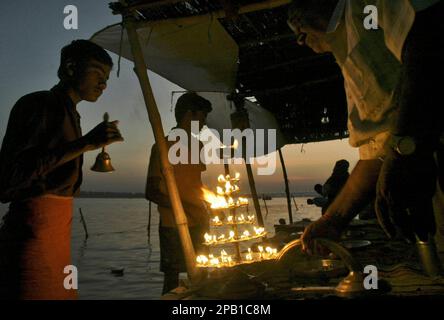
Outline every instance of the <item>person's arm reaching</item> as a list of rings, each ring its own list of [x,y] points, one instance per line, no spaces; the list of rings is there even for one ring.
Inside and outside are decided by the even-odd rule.
[[[375,160],[359,160],[341,191],[327,209],[324,215],[318,220],[309,225],[305,230],[301,238],[303,245],[303,250],[309,252],[313,251],[313,239],[321,237],[329,238],[334,240],[338,238],[350,222],[368,203],[374,196],[376,183],[382,162],[379,159]]]
[[[42,177],[58,167],[78,157],[85,152],[99,148],[117,141],[124,141],[117,127],[117,121],[106,123],[101,123],[84,136],[76,140],[49,148],[48,145],[51,135],[55,135],[59,132],[52,132],[50,125],[52,113],[39,111],[25,115],[27,119],[23,119],[22,109],[18,107],[11,112],[8,124],[8,128],[4,139],[0,157],[0,195],[1,200],[5,202],[10,201],[13,194],[31,185],[33,181]]]

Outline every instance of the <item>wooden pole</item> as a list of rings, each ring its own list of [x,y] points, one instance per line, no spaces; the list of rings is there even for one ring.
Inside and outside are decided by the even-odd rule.
[[[153,202],[149,201],[149,213],[147,229],[148,235],[148,243],[150,243],[150,239],[151,225],[152,209],[152,203]]]
[[[245,162],[248,178],[249,183],[255,209],[258,223],[261,227],[264,227],[264,223],[262,215],[259,201],[256,189],[255,184],[254,178],[251,166],[245,159]]]
[[[124,26],[127,31],[135,66],[135,71],[140,83],[150,123],[151,123],[156,143],[159,149],[162,172],[165,178],[167,189],[182,247],[184,254],[186,267],[191,283],[197,281],[197,269],[195,265],[195,253],[188,227],[187,219],[182,204],[174,175],[173,168],[168,159],[168,150],[160,115],[157,107],[147,73],[147,68],[142,51],[136,29],[136,22],[133,17],[128,15],[123,17],[124,21]]]
[[[86,222],[83,215],[82,210],[80,207],[79,210],[81,221],[82,224],[85,232],[85,239],[88,239],[89,236],[86,224]]]
[[[266,220],[269,213],[268,210],[267,204],[264,196],[263,195],[263,200],[266,212],[265,219]]]
[[[291,200],[290,195],[288,178],[285,164],[282,153],[281,149],[278,149],[278,151],[282,168],[283,172],[284,179],[285,185],[285,190],[287,199],[287,203],[289,218],[289,223],[292,224],[293,222],[292,211]]]
[[[225,175],[230,175],[229,165],[228,163],[224,163],[224,167]]]
[[[292,197],[295,207],[296,212],[299,211],[299,208],[294,197]]]

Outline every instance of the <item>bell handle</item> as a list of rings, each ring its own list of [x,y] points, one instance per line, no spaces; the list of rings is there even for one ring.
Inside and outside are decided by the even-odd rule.
[[[109,120],[109,116],[108,112],[105,112],[103,116],[103,122],[107,123]],[[105,151],[105,146],[103,146],[102,149],[102,153],[106,152]]]

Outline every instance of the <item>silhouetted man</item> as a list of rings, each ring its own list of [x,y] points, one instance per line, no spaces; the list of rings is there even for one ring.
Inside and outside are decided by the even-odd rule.
[[[20,98],[11,111],[7,128],[0,153],[0,200],[4,203],[10,203],[9,210],[4,219],[4,223],[0,231],[0,297],[5,298],[38,299],[76,299],[76,290],[68,290],[64,288],[64,268],[71,263],[70,244],[73,197],[78,194],[82,179],[83,153],[100,148],[123,139],[117,127],[117,121],[100,123],[86,135],[82,135],[79,115],[75,106],[82,100],[95,102],[105,89],[113,63],[107,52],[97,45],[87,40],[76,40],[62,49],[60,66],[58,70],[59,83],[50,90],[31,93]]]
[[[196,164],[191,162],[192,139],[197,139],[192,136],[192,122],[198,122],[198,129],[201,130],[205,124],[207,115],[212,110],[210,102],[193,92],[187,92],[178,99],[175,108],[175,116],[177,123],[176,129],[183,130],[187,133],[188,141],[167,141],[169,148],[177,143],[183,143],[181,151],[187,152],[184,158],[188,159],[188,163],[178,163],[173,165],[178,190],[187,219],[191,238],[196,252],[204,253],[205,249],[202,245],[205,233],[209,227],[209,218],[203,201],[201,173],[206,170],[206,165],[200,162]],[[160,156],[158,148],[156,144],[152,147],[146,187],[146,199],[157,203],[160,216],[159,231],[161,259],[160,268],[164,275],[163,294],[178,286],[179,272],[186,272],[185,260],[182,248],[164,178],[161,171]],[[199,142],[199,160],[202,144]],[[176,155],[181,158],[185,155]]]

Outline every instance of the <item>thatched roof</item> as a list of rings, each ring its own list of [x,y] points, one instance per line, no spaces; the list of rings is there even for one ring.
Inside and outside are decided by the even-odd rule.
[[[265,108],[271,111],[276,117],[288,142],[293,143],[310,142],[342,138],[348,135],[346,127],[347,113],[343,82],[340,70],[331,54],[315,54],[310,48],[297,46],[295,37],[287,24],[287,1],[268,1],[246,0],[237,1],[221,0],[201,0],[181,1],[173,0],[153,1],[127,0],[128,6],[137,9],[138,19],[150,21],[210,14],[225,11],[224,17],[218,18],[220,22],[239,47],[239,63],[236,87],[240,96],[253,97]],[[282,5],[256,11],[242,12],[242,7],[277,2],[284,4]],[[121,13],[124,9],[120,3],[114,3],[109,6],[117,13]]]

